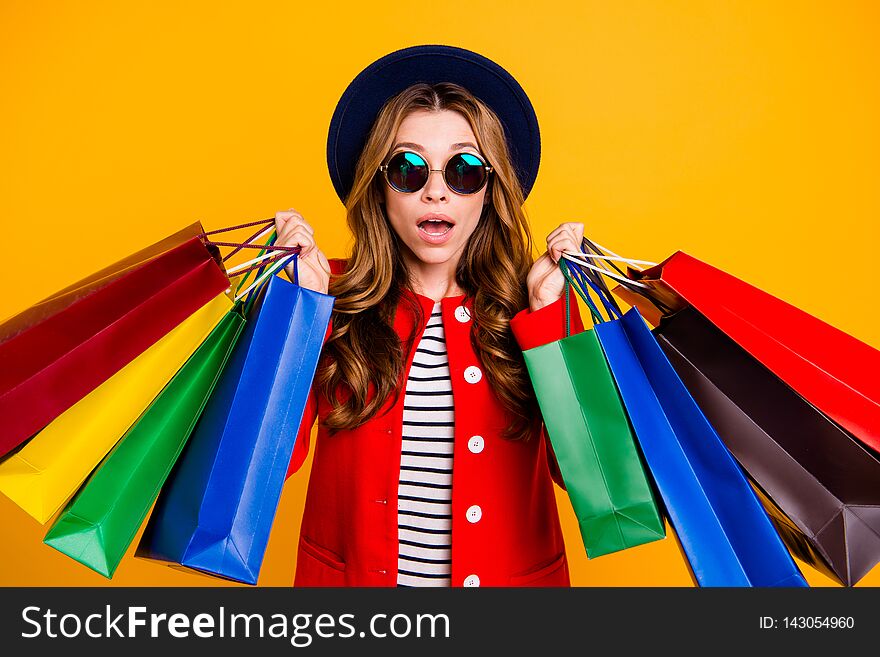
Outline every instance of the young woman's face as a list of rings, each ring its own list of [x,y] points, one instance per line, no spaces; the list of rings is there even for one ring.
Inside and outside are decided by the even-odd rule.
[[[405,246],[404,257],[411,263],[413,259],[424,264],[438,265],[447,263],[455,265],[478,223],[487,193],[488,185],[473,195],[460,195],[449,190],[440,171],[432,171],[425,186],[414,193],[399,193],[384,182],[384,193],[387,215],[393,228]],[[486,159],[477,147],[477,141],[467,119],[458,112],[445,110],[438,112],[420,110],[407,115],[400,125],[390,155],[403,150],[415,151],[425,159],[432,170],[442,170],[452,155],[463,152],[475,153]]]

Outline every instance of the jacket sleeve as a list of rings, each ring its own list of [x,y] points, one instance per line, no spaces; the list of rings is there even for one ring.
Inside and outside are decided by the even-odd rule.
[[[534,312],[527,308],[516,314],[510,321],[511,329],[522,351],[565,338],[565,301],[562,295],[558,300]],[[568,291],[570,310],[570,331],[572,335],[582,332],[584,328],[577,303],[577,294],[569,287]]]
[[[302,466],[308,456],[312,429],[318,414],[317,409],[318,405],[314,383],[309,394],[297,435],[288,468],[286,479],[298,471]],[[347,264],[347,260],[337,259],[330,259],[331,275],[337,275],[343,273]],[[331,317],[324,339],[325,344],[332,331],[332,319]]]
[[[511,329],[520,347],[523,351],[565,338],[565,299],[561,295],[558,300],[534,312],[526,308],[513,317],[510,323]],[[542,424],[542,438],[546,443],[548,464],[553,480],[565,491],[565,486],[552,445],[546,430],[546,426]],[[570,310],[570,334],[572,335],[585,331],[577,303],[577,294],[567,285]]]

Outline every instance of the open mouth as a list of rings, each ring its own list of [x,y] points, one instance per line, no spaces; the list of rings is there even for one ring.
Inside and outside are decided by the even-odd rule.
[[[419,230],[429,235],[436,236],[441,236],[449,232],[452,228],[453,224],[444,220],[434,219],[428,219],[418,224]]]

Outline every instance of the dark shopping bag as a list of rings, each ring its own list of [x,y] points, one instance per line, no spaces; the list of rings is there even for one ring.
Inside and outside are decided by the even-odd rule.
[[[256,584],[297,433],[322,348],[333,305],[333,298],[301,287],[275,276],[269,276],[248,314],[245,329],[190,440],[160,495],[137,551],[138,556],[161,560],[248,584]]]
[[[844,585],[853,585],[880,561],[880,458],[803,398],[693,308],[686,308],[661,321],[654,333],[671,362],[712,425],[756,485],[763,501],[793,553]]]
[[[133,360],[193,313],[229,287],[229,281],[216,255],[198,238],[183,231],[132,258],[41,304],[41,309],[27,310],[4,323],[0,330],[6,337],[0,344],[0,456],[14,449]],[[166,248],[178,238],[186,238],[174,247]]]
[[[880,450],[880,351],[795,307],[723,271],[682,252],[678,252],[658,265],[643,271],[629,270],[633,280],[649,287],[644,293],[673,307],[683,306],[675,297],[692,306],[754,357],[820,410],[872,449]]]
[[[582,332],[554,342],[526,350],[523,354],[566,490],[577,518],[587,556],[592,558],[664,538],[665,527],[619,395],[595,331],[591,328]],[[581,289],[575,284],[574,289],[590,305]],[[565,263],[560,262],[561,269],[567,274]],[[601,321],[601,316],[594,315],[594,321]],[[567,321],[570,308],[566,302]]]
[[[695,579],[700,586],[808,586],[742,471],[679,378],[636,308],[631,308],[620,321],[598,324],[596,330],[647,463]]]

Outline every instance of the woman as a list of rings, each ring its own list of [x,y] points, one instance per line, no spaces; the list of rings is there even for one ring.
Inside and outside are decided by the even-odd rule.
[[[295,586],[568,586],[569,577],[551,477],[562,483],[541,427],[540,417],[521,351],[564,336],[564,279],[556,264],[563,250],[577,250],[584,232],[581,224],[563,224],[547,237],[547,251],[532,264],[530,232],[521,206],[538,170],[533,148],[514,158],[505,127],[517,123],[511,112],[532,112],[531,103],[510,103],[489,93],[490,102],[481,101],[456,80],[481,90],[503,79],[508,88],[499,93],[526,96],[505,70],[473,52],[439,46],[422,46],[390,54],[357,77],[339,103],[343,109],[357,96],[387,99],[373,116],[346,183],[345,166],[333,158],[346,147],[328,147],[331,174],[345,204],[354,242],[350,259],[327,261],[308,222],[294,209],[276,214],[278,244],[301,247],[298,268],[300,285],[336,296],[333,319],[289,470],[297,471],[308,453],[310,429],[317,416],[319,429],[300,538]],[[339,107],[331,125],[331,146],[345,130]],[[573,303],[573,331],[582,329]],[[424,82],[427,71],[441,82]]]

